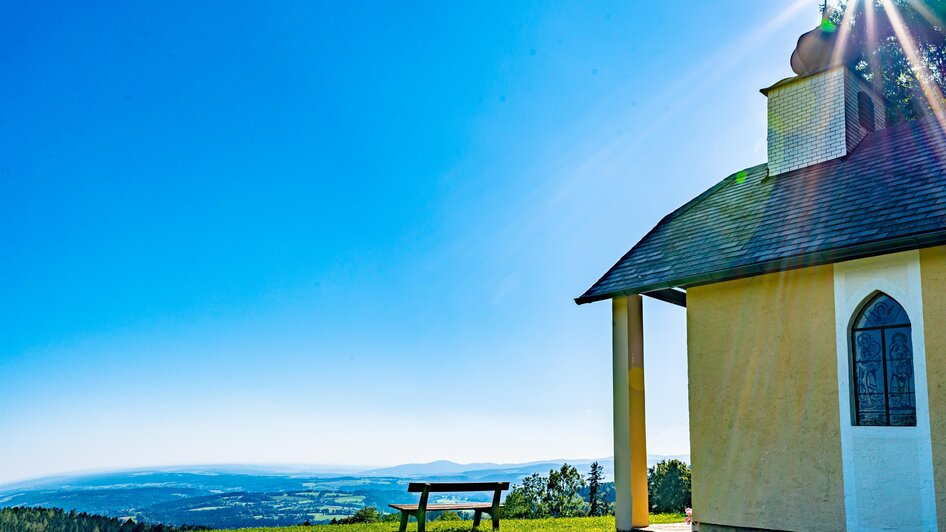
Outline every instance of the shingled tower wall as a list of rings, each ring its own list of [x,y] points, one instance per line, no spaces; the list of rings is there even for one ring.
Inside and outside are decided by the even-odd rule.
[[[768,175],[775,175],[841,157],[850,153],[871,129],[863,124],[864,116],[870,115],[866,99],[873,103],[873,130],[885,127],[883,99],[856,73],[845,66],[839,66],[808,76],[787,79],[761,92],[768,97]]]

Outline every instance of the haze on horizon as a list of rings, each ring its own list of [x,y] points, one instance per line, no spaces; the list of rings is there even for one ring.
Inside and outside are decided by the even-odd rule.
[[[756,90],[790,75],[788,59],[797,37],[819,21],[816,0],[689,2],[663,8],[632,2],[344,4],[162,4],[4,5],[0,19],[0,183],[3,187],[0,236],[0,484],[70,471],[186,464],[392,464],[436,461],[516,463],[560,457],[611,456],[610,305],[572,302],[662,217],[732,172],[765,161],[766,100]],[[684,312],[668,304],[645,301],[648,453],[688,454]]]

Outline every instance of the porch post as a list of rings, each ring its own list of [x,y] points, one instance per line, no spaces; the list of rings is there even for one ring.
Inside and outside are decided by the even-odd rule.
[[[628,297],[628,349],[629,367],[628,378],[629,382],[630,424],[630,459],[632,504],[632,526],[637,527],[645,527],[649,525],[649,512],[646,439],[644,363],[642,296],[636,295]]]
[[[628,297],[614,297],[612,301],[612,309],[613,377],[614,474],[616,529],[621,532],[632,530],[632,506],[630,464],[630,448],[629,388],[628,377],[629,362],[628,353]]]
[[[624,297],[617,297],[612,300],[613,328],[613,386],[614,418],[615,508],[617,530],[626,532],[634,527],[643,527],[649,525],[644,398],[642,298],[638,295]]]

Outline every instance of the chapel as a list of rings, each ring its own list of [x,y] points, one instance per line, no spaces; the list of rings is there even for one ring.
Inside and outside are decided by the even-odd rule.
[[[797,75],[762,89],[768,105],[767,162],[731,174],[661,220],[576,301],[580,304],[609,300],[612,306],[615,483],[617,528],[622,531],[648,524],[642,295],[685,307],[694,529],[702,531],[781,530],[937,530],[946,527],[946,139],[943,116],[935,114],[887,127],[884,96],[851,63],[851,55],[839,49],[836,34],[822,26],[802,36],[789,62]]]

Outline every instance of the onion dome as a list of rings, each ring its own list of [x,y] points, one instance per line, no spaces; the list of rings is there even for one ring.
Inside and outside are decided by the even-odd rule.
[[[806,76],[827,70],[837,65],[846,64],[852,60],[855,55],[856,47],[841,41],[838,35],[845,32],[839,32],[837,25],[830,21],[830,13],[826,10],[821,24],[814,29],[801,35],[791,56],[791,69],[800,76]]]

